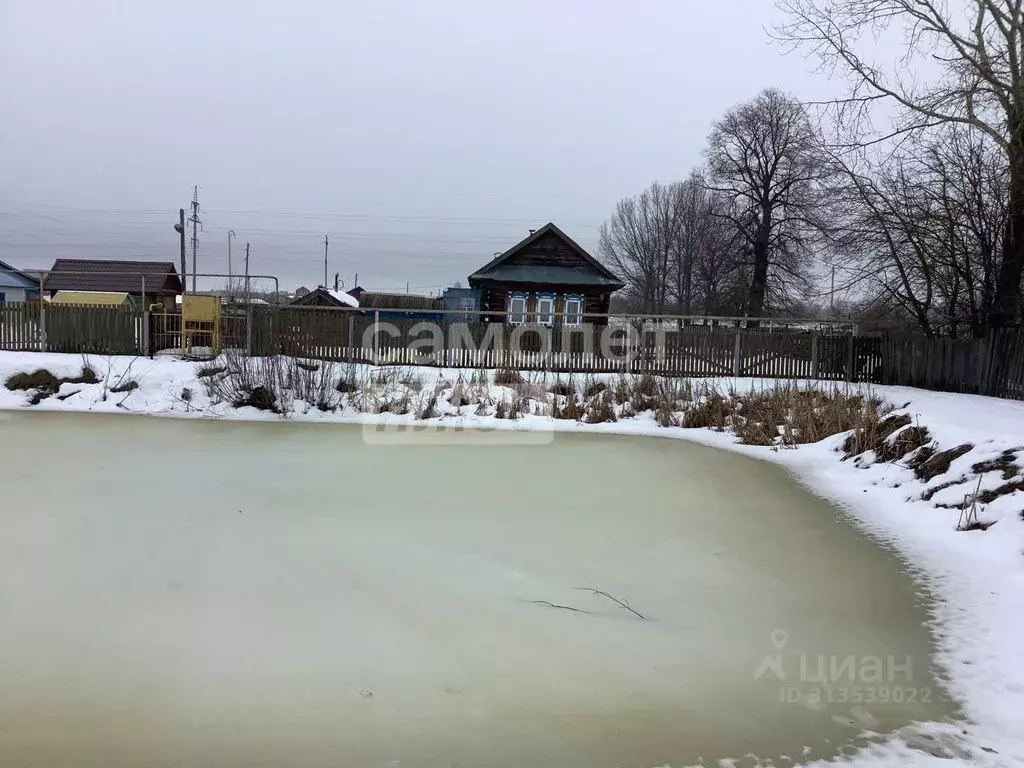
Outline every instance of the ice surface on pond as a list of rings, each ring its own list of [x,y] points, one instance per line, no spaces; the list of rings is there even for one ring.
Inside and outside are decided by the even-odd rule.
[[[916,721],[945,720],[952,712],[932,676],[926,605],[895,556],[858,534],[836,509],[798,487],[775,466],[686,443],[646,438],[558,434],[549,446],[497,446],[367,446],[358,427],[182,421],[62,414],[4,416],[5,453],[0,514],[0,765],[29,766],[526,766],[680,766],[729,758],[742,766],[763,758],[821,759],[864,743],[861,732],[889,733]],[[644,620],[610,599],[578,588],[591,587],[628,603]]]

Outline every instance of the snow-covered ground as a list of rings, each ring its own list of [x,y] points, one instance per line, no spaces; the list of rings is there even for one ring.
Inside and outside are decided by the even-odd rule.
[[[297,400],[287,418],[304,421],[405,425],[486,430],[493,436],[503,430],[540,432],[566,430],[652,435],[690,440],[783,464],[803,484],[845,506],[870,533],[893,544],[937,596],[933,627],[942,663],[949,673],[948,690],[957,698],[966,717],[963,754],[954,761],[911,750],[897,741],[855,756],[857,764],[1024,766],[1024,660],[1020,649],[1024,625],[1024,492],[1006,493],[979,509],[979,520],[995,524],[986,531],[957,532],[960,510],[935,505],[957,503],[979,486],[973,466],[1009,454],[1024,465],[1024,403],[876,385],[871,390],[927,429],[939,450],[969,443],[974,447],[953,462],[947,472],[924,484],[902,462],[841,461],[843,434],[793,449],[739,445],[733,435],[708,430],[658,426],[651,412],[612,423],[584,424],[531,414],[510,422],[471,406],[453,407],[445,394],[435,403],[440,417],[417,423],[415,416],[356,412],[347,395],[341,408],[329,413]],[[28,394],[0,388],[0,408],[131,413],[201,418],[280,419],[279,415],[212,401],[197,374],[197,364],[169,358],[149,359],[92,357],[88,362],[102,381],[98,384],[62,384],[57,394],[29,407]],[[80,356],[0,352],[0,382],[15,373],[45,368],[59,377],[78,377],[84,362]],[[473,371],[415,369],[418,393],[438,391],[441,377],[450,383],[475,376]],[[742,390],[772,386],[774,381],[729,378],[718,385]],[[996,469],[981,474],[981,490],[1006,485],[1007,478]],[[139,383],[135,390],[115,395],[109,391],[126,373]],[[921,492],[962,478],[924,502]],[[504,388],[487,385],[496,398],[504,397]],[[361,369],[357,375],[367,377],[374,372]]]

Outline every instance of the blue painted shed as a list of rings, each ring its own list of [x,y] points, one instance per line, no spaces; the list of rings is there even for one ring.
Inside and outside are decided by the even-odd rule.
[[[39,282],[23,272],[4,262],[0,261],[0,303],[7,302],[21,302],[40,298]]]

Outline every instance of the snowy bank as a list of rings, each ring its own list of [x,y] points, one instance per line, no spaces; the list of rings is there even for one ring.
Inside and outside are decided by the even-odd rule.
[[[913,454],[882,459],[872,450],[844,461],[846,433],[796,447],[742,445],[731,432],[661,425],[681,423],[683,413],[634,412],[612,403],[615,421],[584,423],[576,419],[552,418],[551,407],[570,407],[562,392],[568,376],[499,373],[448,369],[375,369],[368,366],[323,366],[310,360],[302,392],[271,403],[278,412],[232,405],[231,388],[217,387],[219,361],[198,364],[171,358],[115,358],[0,352],[0,381],[45,368],[54,377],[44,397],[36,398],[37,391],[0,389],[0,408],[81,411],[201,418],[281,420],[483,430],[584,431],[680,438],[739,452],[786,466],[800,482],[843,505],[869,533],[891,544],[915,570],[935,597],[933,625],[949,691],[960,703],[967,722],[955,728],[936,725],[935,755],[954,755],[963,765],[1024,766],[1024,665],[1019,648],[1024,622],[1024,492],[1018,489],[1024,456],[1024,403],[891,387],[863,388],[865,395],[886,399],[909,424],[886,438],[888,446],[910,427],[927,427],[927,447],[933,454],[957,448],[932,478],[912,468]],[[896,737],[855,757],[866,764],[951,765],[950,761],[909,747]],[[618,386],[616,373],[577,379],[574,387],[593,390],[592,401]],[[774,380],[727,379],[708,382],[713,387],[742,393],[775,386]],[[957,531],[966,506],[973,509],[987,530]]]

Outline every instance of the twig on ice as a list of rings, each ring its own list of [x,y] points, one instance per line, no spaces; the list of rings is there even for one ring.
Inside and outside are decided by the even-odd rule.
[[[588,587],[575,588],[580,591],[587,591],[599,596],[602,596],[612,601],[629,611],[642,620],[646,620],[646,617],[641,614],[630,606],[627,600],[617,598],[604,591]]]
[[[587,611],[564,605],[555,604],[545,600],[534,600],[530,603],[545,605],[554,608],[583,613],[590,613]]]

